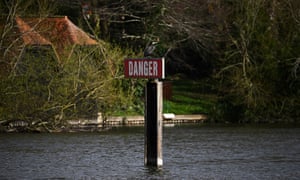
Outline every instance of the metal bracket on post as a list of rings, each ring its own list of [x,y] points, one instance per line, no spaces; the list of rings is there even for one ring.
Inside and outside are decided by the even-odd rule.
[[[163,105],[162,99],[163,93],[162,82],[161,82],[157,80],[151,81],[151,80],[147,82],[146,91],[145,117],[145,156],[144,154],[145,165],[150,166],[163,166],[162,151],[162,126],[163,121],[162,117]]]

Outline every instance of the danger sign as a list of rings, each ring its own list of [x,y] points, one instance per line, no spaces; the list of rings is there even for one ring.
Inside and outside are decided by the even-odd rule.
[[[150,58],[144,58],[140,59],[125,59],[124,62],[124,73],[125,77],[138,78],[147,78],[152,79],[158,78],[162,79],[165,77],[164,70],[164,58],[154,58],[156,59]]]

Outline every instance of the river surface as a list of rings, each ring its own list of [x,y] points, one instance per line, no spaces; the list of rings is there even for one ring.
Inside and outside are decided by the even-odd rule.
[[[126,179],[273,179],[300,179],[300,128],[262,127],[202,126],[197,125],[193,126],[183,126],[164,128],[163,133],[163,167],[159,168],[144,167],[144,133],[143,128],[121,128],[99,133],[68,133],[46,134],[0,134],[0,179]]]

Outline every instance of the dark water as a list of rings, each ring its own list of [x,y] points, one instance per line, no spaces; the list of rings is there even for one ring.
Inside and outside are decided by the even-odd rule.
[[[182,126],[171,128],[164,128],[163,151],[164,166],[159,169],[144,167],[144,139],[143,128],[122,128],[103,133],[77,133],[55,134],[0,134],[0,179],[300,179],[300,128],[238,127],[212,127],[190,126]]]

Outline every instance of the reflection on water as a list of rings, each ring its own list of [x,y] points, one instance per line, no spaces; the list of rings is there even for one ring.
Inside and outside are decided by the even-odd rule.
[[[32,134],[0,134],[0,179],[117,179],[246,179],[298,179],[300,175],[300,128],[222,127],[182,126],[171,128],[164,128],[163,153],[164,164],[162,168],[158,169],[144,166],[144,139],[143,128],[123,128],[101,133]]]

